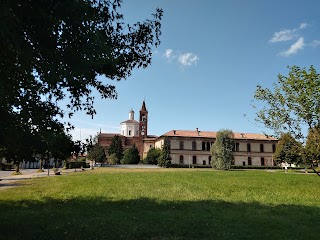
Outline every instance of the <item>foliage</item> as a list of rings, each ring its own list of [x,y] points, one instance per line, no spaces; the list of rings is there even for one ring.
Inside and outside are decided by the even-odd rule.
[[[230,130],[224,129],[226,130],[221,130],[217,132],[216,140],[212,146],[211,149],[212,160],[211,163],[212,167],[216,169],[229,169],[232,162],[234,158],[233,156],[234,140],[234,135],[232,131]]]
[[[117,159],[121,160],[123,156],[123,147],[121,139],[119,135],[115,135],[112,139],[111,143],[109,147],[108,152],[109,155],[114,154],[117,158]]]
[[[288,133],[284,133],[286,134],[282,134],[280,138],[276,147],[276,150],[274,154],[274,161],[278,164],[284,162],[291,164],[296,164],[300,163],[303,159],[303,146],[295,139]]]
[[[162,167],[169,167],[171,164],[171,159],[172,159],[170,155],[171,153],[171,145],[169,140],[165,138],[164,141],[164,143],[161,150],[161,153],[158,159],[158,165]]]
[[[62,128],[58,125],[63,124],[62,117],[70,117],[77,111],[83,110],[92,117],[95,113],[93,91],[97,91],[102,98],[117,98],[117,93],[114,86],[106,82],[106,78],[118,80],[128,78],[134,68],[145,68],[151,64],[152,48],[159,45],[162,10],[157,9],[152,19],[130,25],[124,23],[124,16],[119,12],[122,0],[73,0],[63,1],[59,0],[33,1],[15,0],[17,1],[1,1],[0,42],[1,49],[0,60],[0,149],[4,149],[0,154],[15,163],[32,156],[35,147],[33,143],[42,141],[38,133]]]
[[[97,143],[95,144],[94,144],[90,151],[88,153],[87,158],[96,162],[105,162],[106,160],[106,156],[104,148]]]
[[[312,129],[309,129],[308,135],[307,137],[305,149],[306,151],[306,162],[310,163],[317,162],[320,160],[320,132],[320,128],[316,128]]]
[[[254,96],[254,98],[258,101],[265,103],[261,110],[258,111],[256,120],[264,124],[268,128],[273,130],[278,138],[282,133],[287,132],[294,137],[294,138],[303,142],[307,138],[303,132],[303,127],[305,126],[309,129],[317,128],[320,124],[319,111],[320,113],[320,77],[313,66],[310,67],[308,72],[305,68],[294,66],[288,69],[290,70],[288,76],[278,75],[278,82],[273,85],[273,90],[266,88],[265,89],[258,85]]]
[[[306,135],[303,130],[306,126],[311,131],[319,132],[320,128],[320,120],[319,116],[320,108],[320,75],[317,73],[315,68],[311,65],[308,71],[304,68],[294,66],[288,69],[290,70],[288,76],[278,75],[278,82],[273,85],[274,89],[263,88],[258,84],[254,97],[257,101],[261,101],[265,103],[264,107],[258,111],[256,120],[264,124],[268,128],[272,129],[276,136],[280,136],[283,132],[287,132],[303,144],[306,142]],[[308,148],[304,153],[307,162],[311,163],[309,153],[314,154],[315,153]],[[320,143],[319,134],[313,134],[314,143]]]
[[[120,163],[120,160],[117,158],[115,153],[114,153],[110,155],[107,160],[109,164],[111,164],[115,165]]]
[[[134,145],[131,148],[127,149],[124,151],[124,155],[122,159],[120,160],[121,164],[138,164],[140,161],[140,157],[139,152],[137,148],[134,143]]]
[[[145,164],[153,164],[157,165],[158,164],[158,160],[161,155],[161,150],[157,148],[151,147],[148,152],[147,155],[143,161]]]

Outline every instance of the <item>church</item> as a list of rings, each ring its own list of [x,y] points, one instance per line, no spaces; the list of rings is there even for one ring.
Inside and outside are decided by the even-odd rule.
[[[121,133],[100,133],[98,136],[98,143],[107,151],[111,143],[112,139],[116,134],[120,136],[124,149],[129,148],[134,144],[137,146],[141,158],[145,157],[151,147],[162,148],[165,139],[170,140],[171,150],[171,162],[175,164],[190,165],[211,165],[211,158],[210,149],[216,138],[217,132],[206,131],[202,131],[197,128],[194,130],[172,130],[160,136],[148,135],[148,113],[145,101],[143,101],[139,114],[139,121],[134,120],[134,112],[131,108],[129,112],[129,119],[120,123],[121,125]],[[274,166],[273,155],[276,149],[277,139],[263,134],[241,133],[234,133],[234,165],[249,166]]]

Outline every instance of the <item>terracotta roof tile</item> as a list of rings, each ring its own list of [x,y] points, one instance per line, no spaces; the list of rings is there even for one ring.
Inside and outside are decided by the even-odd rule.
[[[172,130],[162,135],[163,136],[174,137],[172,136],[181,137],[195,137],[212,138],[216,138],[217,132],[203,131],[182,130],[181,130]],[[238,133],[234,132],[234,138],[237,139],[241,139],[260,140],[276,140],[278,139],[268,136],[267,136],[264,134],[244,133]]]

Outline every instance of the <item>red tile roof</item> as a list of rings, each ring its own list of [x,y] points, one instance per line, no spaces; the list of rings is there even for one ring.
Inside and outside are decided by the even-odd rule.
[[[162,135],[162,136],[173,137],[195,137],[212,138],[216,138],[217,132],[203,131],[182,130],[181,130],[172,130],[168,132]],[[264,134],[243,133],[238,133],[234,132],[234,138],[237,139],[241,139],[260,140],[276,140],[278,139],[268,136],[267,136]]]

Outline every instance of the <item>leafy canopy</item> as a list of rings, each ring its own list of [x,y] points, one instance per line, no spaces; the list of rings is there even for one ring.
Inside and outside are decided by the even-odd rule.
[[[232,131],[230,130],[224,129],[226,130],[221,130],[217,132],[216,140],[212,146],[211,149],[212,160],[211,163],[212,167],[216,169],[229,169],[232,162],[234,158],[233,156],[234,142],[234,135]]]
[[[133,145],[130,149],[126,149],[124,152],[124,155],[120,162],[122,163],[120,164],[138,164],[140,161],[140,157],[139,152],[135,144],[133,144]]]
[[[37,132],[53,131],[60,128],[59,123],[64,123],[62,118],[66,116],[71,117],[74,112],[82,110],[91,116],[95,115],[93,91],[98,92],[102,98],[117,98],[117,93],[114,86],[106,81],[107,79],[118,80],[124,79],[131,75],[131,71],[135,68],[145,68],[151,64],[152,48],[160,44],[161,25],[162,9],[157,9],[150,19],[130,25],[124,23],[124,16],[119,12],[122,0],[35,0],[31,1],[17,0],[15,1],[0,1],[1,16],[0,27],[0,126],[0,147],[5,155],[16,161],[20,161],[31,154],[33,148],[31,139],[41,141]],[[31,145],[25,147],[26,141]]]
[[[153,164],[157,165],[158,164],[158,160],[161,155],[161,149],[157,148],[151,147],[148,152],[147,155],[143,161],[145,164]]]
[[[122,159],[123,155],[123,147],[121,139],[119,135],[115,135],[112,139],[111,143],[108,150],[108,154],[110,155],[115,154],[116,158],[120,160]]]
[[[306,138],[306,135],[303,130],[303,126],[309,129],[319,129],[320,123],[320,76],[312,65],[308,70],[295,66],[288,69],[290,70],[288,76],[278,75],[278,82],[273,84],[273,90],[266,88],[264,88],[258,85],[254,96],[255,99],[264,103],[263,107],[258,111],[256,120],[275,132],[276,137],[280,137],[282,133],[288,132],[290,134],[296,139],[304,142]]]
[[[171,164],[171,159],[172,159],[170,155],[171,153],[171,144],[169,140],[165,138],[164,141],[161,151],[161,153],[158,159],[158,165],[162,167],[169,167]]]
[[[303,147],[301,143],[299,142],[288,133],[283,133],[279,139],[274,156],[274,161],[279,164],[279,163],[286,162],[290,164],[296,164],[300,163],[303,159]]]

